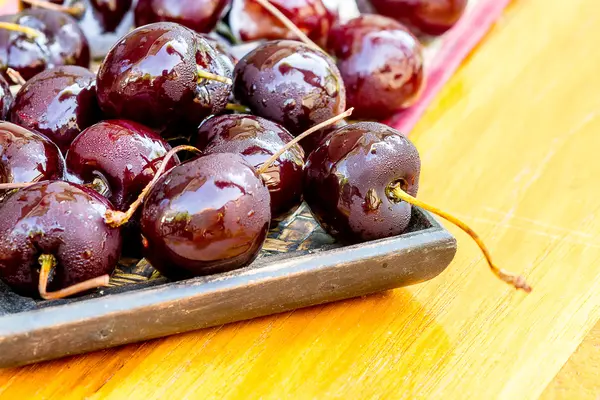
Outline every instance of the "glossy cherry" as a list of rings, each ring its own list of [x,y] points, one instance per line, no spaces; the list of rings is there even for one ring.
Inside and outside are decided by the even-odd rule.
[[[6,122],[0,122],[0,183],[23,183],[62,179],[64,175],[65,167],[64,160],[57,146],[46,138],[12,123]]]
[[[249,115],[238,114],[212,117],[202,124],[199,130],[195,144],[204,154],[223,153],[233,153],[242,155],[246,161],[257,169],[261,167],[267,160],[288,143],[293,140],[293,136],[282,126],[260,117]],[[299,206],[302,200],[302,193],[304,173],[304,152],[299,145],[294,145],[278,158],[262,176],[270,192],[271,198],[271,213],[273,218],[283,215]]]
[[[14,100],[10,87],[9,83],[0,75],[0,120],[6,121],[9,117],[11,108]]]
[[[232,0],[138,0],[135,10],[135,23],[138,27],[152,23],[159,22],[174,22],[185,26],[197,32],[203,33],[207,33],[213,30],[221,17],[228,8]]]
[[[253,0],[233,0],[232,6],[229,16],[229,24],[234,35],[240,40],[246,42],[260,40],[297,39],[296,35],[287,28],[261,5]],[[333,21],[333,16],[321,0],[270,0],[270,3],[274,6],[288,18],[303,32],[311,39],[318,43],[324,44]]]
[[[129,31],[133,26],[133,19],[132,0],[47,0],[40,3],[39,0],[35,0],[36,7],[50,7],[43,4],[48,3],[53,7],[57,7],[77,19],[82,30],[89,41],[92,55],[95,58],[103,57],[114,43]],[[30,8],[28,1],[21,0],[23,8]]]
[[[92,72],[84,68],[76,66],[63,66],[44,71],[31,79],[21,88],[16,97],[11,112],[11,121],[32,130],[42,133],[58,145],[62,152],[65,153],[76,136],[84,129],[100,120],[102,116],[96,100],[96,77]]]
[[[6,73],[7,69],[11,68],[17,72],[26,80],[47,68],[50,63],[51,55],[48,46],[49,38],[42,32],[37,31],[37,36],[33,36],[22,32],[4,29],[0,29],[0,72],[5,79],[10,82],[15,83]],[[19,15],[4,15],[0,17],[0,21],[19,24]]]
[[[145,246],[145,255],[149,262],[165,276],[175,279],[225,272],[246,266],[256,258],[265,240],[271,218],[269,191],[253,167],[238,154],[210,154],[182,164],[162,176],[150,192],[144,204],[141,223]]]
[[[207,75],[228,79],[226,69],[219,60],[216,51],[203,39],[194,32],[178,24],[164,22],[147,25],[136,29],[120,40],[111,50],[100,67],[97,82],[99,103],[108,118],[124,118],[139,122],[152,128],[161,130],[174,126],[190,126],[197,127],[208,115],[220,113],[226,106],[231,88],[230,84],[206,78]]]
[[[0,212],[0,278],[19,294],[32,297],[39,297],[40,268],[47,260],[51,260],[48,278],[48,291],[57,291],[88,280],[112,273],[120,256],[121,242],[120,230],[108,227],[104,221],[104,212],[112,207],[107,200],[93,191],[81,186],[61,181],[39,183],[11,194],[3,203]]]
[[[316,49],[297,41],[282,40],[270,42],[261,45],[241,59],[236,66],[234,76],[234,92],[236,99],[251,109],[254,114],[281,124],[293,134],[297,135],[315,125],[343,112],[346,106],[346,93],[343,80],[333,60],[326,54]]]
[[[346,126],[336,131],[310,155],[306,167],[304,196],[315,217],[328,232],[346,242],[354,243],[394,236],[402,233],[407,227],[410,221],[412,208],[410,204],[389,198],[389,190],[392,185],[400,183],[405,191],[414,196],[418,191],[420,168],[420,160],[418,152],[412,143],[397,131],[385,125],[376,123],[354,123]]]
[[[429,35],[438,35],[442,34],[455,25],[464,13],[467,6],[468,0],[370,0],[372,5],[377,13],[391,17],[403,23],[416,33],[421,33]]]
[[[43,32],[48,39],[47,45],[50,57],[48,66],[76,65],[88,68],[90,64],[90,50],[88,41],[83,32],[74,18],[64,13],[52,10],[40,9],[29,9],[21,12],[16,20],[16,23],[36,29],[41,32]]]
[[[337,57],[339,70],[346,85],[348,106],[356,107],[355,116],[361,119],[384,119],[413,104],[419,97],[424,84],[424,61],[422,47],[417,38],[399,23],[389,18],[375,15],[362,15],[332,29],[328,44],[331,52]]]
[[[118,210],[125,211],[139,195],[144,187],[151,181],[161,161],[171,148],[158,134],[141,124],[125,120],[109,120],[100,122],[87,128],[72,142],[66,157],[66,164],[69,175],[75,182],[94,186],[100,189]],[[170,162],[168,168],[172,168],[179,164],[177,157],[173,157]]]

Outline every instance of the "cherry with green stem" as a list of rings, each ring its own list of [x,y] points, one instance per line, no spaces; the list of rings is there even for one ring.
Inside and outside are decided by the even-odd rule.
[[[492,259],[489,251],[479,236],[466,224],[454,216],[416,198],[419,184],[420,160],[416,146],[398,131],[383,124],[362,122],[348,125],[337,130],[310,155],[306,164],[304,197],[316,219],[332,235],[345,242],[358,243],[385,238],[402,234],[411,222],[412,206],[421,208],[439,216],[456,225],[468,234],[480,247],[492,272],[500,279],[518,289],[528,292],[532,289],[523,278],[498,268]]]

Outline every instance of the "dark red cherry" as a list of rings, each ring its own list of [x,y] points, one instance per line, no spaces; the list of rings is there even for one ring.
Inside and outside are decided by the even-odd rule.
[[[353,243],[384,238],[401,234],[408,226],[411,216],[411,205],[405,202],[393,200],[389,193],[394,184],[398,184],[408,193],[415,196],[418,190],[420,169],[420,160],[418,151],[410,141],[397,131],[383,124],[362,122],[348,125],[336,131],[308,157],[306,168],[304,197],[315,217],[328,232],[346,242]]]
[[[377,13],[391,17],[403,23],[416,33],[421,33],[429,35],[441,35],[456,24],[464,12],[467,6],[468,0],[370,0]]]
[[[150,182],[161,165],[163,158],[171,148],[160,136],[143,125],[128,120],[111,120],[101,122],[86,129],[72,142],[66,157],[66,164],[69,180],[93,188],[110,200],[117,210],[125,212]],[[139,227],[139,213],[123,227],[123,253],[128,256],[137,257],[141,256],[141,239]],[[167,168],[172,168],[179,164],[178,157],[170,158]]]
[[[108,197],[117,210],[125,211],[152,179],[163,158],[171,148],[159,135],[143,125],[128,120],[111,120],[98,123],[87,128],[72,142],[66,157],[66,166],[71,179],[78,183],[95,185],[105,189]],[[179,164],[177,157],[170,160],[168,168],[172,168]]]
[[[197,32],[203,33],[207,33],[213,30],[221,17],[230,5],[231,0],[139,0],[135,9],[135,22],[136,26],[141,26],[157,22],[174,22],[185,26]]]
[[[310,128],[345,111],[346,105],[346,93],[343,80],[334,62],[327,54],[296,41],[283,40],[270,42],[261,45],[241,59],[236,66],[234,76],[234,92],[236,99],[251,109],[253,113],[282,125],[294,135],[298,135]]]
[[[332,29],[329,39],[329,50],[338,58],[338,66],[346,86],[348,106],[355,107],[354,117],[361,119],[384,119],[393,115],[399,110],[410,106],[419,98],[424,82],[424,61],[422,47],[417,38],[399,23],[389,18],[375,15],[362,15]]]
[[[84,187],[60,181],[38,183],[14,193],[5,199],[0,210],[0,278],[18,294],[33,297],[39,297],[38,286],[41,256],[53,258],[55,264],[49,275],[48,286],[49,291],[56,291],[99,276],[112,273],[120,256],[121,236],[119,229],[109,228],[104,221],[104,214],[111,206],[107,200],[91,190]]]
[[[16,23],[36,29],[44,33],[48,39],[47,45],[50,55],[49,66],[76,65],[88,68],[90,64],[90,50],[88,42],[83,32],[75,19],[64,13],[52,10],[40,9],[29,9],[21,12],[16,20]]]
[[[44,71],[31,79],[21,88],[16,97],[11,113],[11,121],[32,130],[42,133],[58,145],[63,153],[67,151],[71,143],[82,130],[95,123],[101,119],[101,112],[96,101],[96,79],[94,74],[85,68],[74,66],[63,66]]]
[[[11,108],[14,100],[10,87],[9,83],[0,74],[0,120],[6,121],[9,117]]]
[[[149,262],[165,276],[177,279],[229,271],[246,266],[256,258],[265,240],[271,218],[269,191],[253,167],[238,154],[211,154],[188,162],[174,168],[160,178],[147,197],[143,209],[141,223],[145,244],[145,255]]]
[[[100,58],[104,56],[116,41],[128,32],[133,26],[133,19],[132,0],[46,0],[47,3],[52,3],[61,7],[64,11],[77,19],[82,30],[89,41],[91,52],[93,58]],[[26,0],[21,2],[23,8],[29,8],[30,6]]]
[[[231,87],[229,84],[203,78],[207,73],[224,77],[227,72],[214,49],[194,32],[178,24],[163,22],[139,27],[121,39],[111,50],[100,67],[97,81],[99,102],[102,109],[109,118],[121,118],[133,120],[160,130],[173,126],[190,126],[197,127],[208,115],[220,113],[226,106]]]
[[[246,161],[257,169],[261,167],[267,160],[288,143],[293,140],[293,136],[282,126],[257,116],[237,114],[212,117],[202,124],[199,130],[195,144],[204,154],[223,153],[233,153],[242,155]],[[273,218],[281,216],[296,208],[302,202],[302,194],[304,171],[304,152],[300,145],[294,145],[279,157],[262,176],[271,194],[271,213]]]
[[[6,122],[0,122],[0,183],[23,183],[62,179],[64,175],[64,160],[57,146],[46,138],[12,123]]]
[[[38,37],[30,36],[24,33],[5,29],[0,29],[0,72],[5,79],[16,84],[6,73],[7,68],[11,68],[20,74],[26,81],[47,68],[50,63],[51,55],[48,46],[49,38],[40,31]],[[5,15],[0,17],[1,22],[18,23],[19,15]]]
[[[296,39],[298,38],[277,19],[262,7],[259,3],[252,0],[233,0],[231,11],[229,15],[229,24],[233,33],[237,39],[246,42],[259,40]],[[279,10],[310,38],[317,43],[324,44],[332,23],[332,16],[321,0],[270,0],[271,4]]]

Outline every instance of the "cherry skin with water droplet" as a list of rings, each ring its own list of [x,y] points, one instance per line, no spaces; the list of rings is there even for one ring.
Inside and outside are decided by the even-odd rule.
[[[234,94],[237,100],[251,109],[254,114],[281,124],[294,135],[298,135],[310,128],[345,111],[346,107],[346,93],[343,80],[334,62],[327,54],[296,41],[283,40],[264,43],[259,46],[240,60],[236,66],[234,74]]]
[[[104,214],[111,206],[107,199],[84,187],[61,181],[52,181],[39,183],[13,193],[5,199],[0,210],[0,278],[17,293],[25,296],[39,297],[38,286],[40,264],[39,257],[44,254],[52,255],[56,258],[57,264],[50,276],[48,288],[54,291],[106,274],[112,273],[120,256],[121,242],[120,230],[107,227],[104,221]]]
[[[276,18],[258,3],[251,0],[233,0],[231,11],[229,15],[229,24],[234,35],[239,41],[248,42],[260,40],[275,40],[282,39],[297,40],[296,36]],[[311,39],[320,44],[324,44],[333,22],[333,16],[322,0],[270,0],[270,3],[280,11]]]
[[[293,136],[284,128],[280,125],[257,116],[237,114],[217,116],[210,118],[201,125],[194,145],[206,154],[221,153],[233,153],[242,155],[246,161],[258,170],[271,156],[293,140]],[[302,199],[304,171],[304,152],[300,145],[294,145],[284,153],[277,160],[262,177],[266,184],[271,196],[271,213],[273,218],[280,217],[286,214],[300,205]]]
[[[329,233],[345,242],[354,243],[384,238],[398,235],[405,231],[410,222],[412,208],[409,203],[393,201],[388,194],[391,185],[400,183],[407,193],[415,196],[418,190],[420,169],[420,158],[417,150],[409,140],[397,131],[383,124],[362,122],[345,126],[335,132],[309,156],[306,167],[304,197],[316,219]]]
[[[423,51],[420,43],[403,25],[389,18],[376,15],[362,15],[332,29],[328,46],[332,54],[336,55],[339,69],[346,85],[348,106],[356,108],[353,117],[361,119],[384,119],[392,116],[400,110],[409,107],[419,99],[425,80]]]
[[[377,13],[396,19],[406,25],[415,33],[431,35],[441,35],[454,26],[465,12],[467,6],[468,0],[370,0]]]
[[[142,233],[146,240],[144,253],[149,262],[164,275],[173,279],[180,279],[229,271],[247,266],[257,257],[266,237],[271,217],[269,191],[253,167],[238,154],[210,154],[185,163],[164,174],[150,192],[144,204],[141,221]]]
[[[10,115],[10,111],[14,100],[10,87],[9,83],[0,74],[0,120],[7,121]]]
[[[141,26],[157,22],[171,22],[178,23],[200,33],[207,33],[213,30],[221,17],[228,8],[232,0],[139,0],[135,9],[135,22],[136,26]]]
[[[22,87],[16,96],[11,112],[11,121],[29,129],[42,133],[58,145],[63,153],[67,151],[71,143],[81,131],[100,120],[102,116],[96,100],[96,78],[92,72],[84,68],[76,66],[62,66],[45,71],[35,76]]]
[[[164,130],[174,126],[188,126],[196,127],[209,115],[220,113],[226,106],[231,86],[225,83],[202,79],[199,74],[203,71],[225,77],[227,72],[214,49],[194,32],[178,24],[164,22],[153,24],[138,28],[121,39],[111,50],[100,67],[97,82],[99,104],[108,118],[122,118],[136,121],[155,129]]]
[[[45,137],[41,135],[9,122],[0,122],[0,183],[23,183],[63,179],[65,166],[64,160],[57,146]]]

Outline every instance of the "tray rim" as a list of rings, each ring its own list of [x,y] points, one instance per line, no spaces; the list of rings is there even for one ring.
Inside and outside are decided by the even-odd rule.
[[[385,239],[293,256],[288,258],[266,257],[243,269],[229,273],[174,282],[38,309],[9,314],[0,317],[0,368],[11,367],[132,343],[227,323],[252,319],[258,317],[365,295],[433,279],[447,268],[456,253],[457,243],[453,235],[428,212],[416,209],[429,223],[431,227]],[[340,281],[336,290],[323,289],[323,293],[313,293],[300,297],[285,293],[285,305],[266,301],[245,314],[240,309],[230,310],[233,316],[214,313],[212,317],[199,314],[198,307],[221,307],[210,303],[221,296],[240,291],[251,291],[264,286],[281,284],[292,288],[296,281],[316,280],[327,274],[334,274]],[[414,256],[417,249],[430,251],[433,261],[420,259],[412,264],[425,268],[408,271],[405,267],[394,265],[378,272],[376,281],[363,283],[363,287],[346,289],[359,284],[359,274],[350,280],[347,276],[356,265],[366,271],[367,265],[376,265],[380,259],[396,259],[403,256]],[[170,308],[175,316],[170,315],[174,325],[168,329],[146,319],[140,323],[148,325],[131,332],[129,338],[124,339],[105,336],[103,328],[96,331],[93,326],[112,326],[126,318],[139,317]],[[66,347],[58,356],[51,343],[59,337],[82,340],[73,352]],[[87,325],[87,336],[80,331]],[[413,274],[406,284],[407,274]],[[436,263],[438,254],[443,261]],[[198,319],[191,321],[195,312]]]

